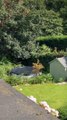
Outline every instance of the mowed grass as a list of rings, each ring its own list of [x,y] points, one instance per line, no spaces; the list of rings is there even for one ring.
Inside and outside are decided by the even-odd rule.
[[[59,110],[59,111],[62,115],[62,119],[67,120],[67,84],[63,85],[53,84],[36,84],[34,85],[20,85],[15,87],[16,89],[17,90],[24,94],[24,95],[29,96],[33,95],[36,99],[37,98],[38,103],[41,101],[46,101],[50,106],[51,107],[56,109]]]

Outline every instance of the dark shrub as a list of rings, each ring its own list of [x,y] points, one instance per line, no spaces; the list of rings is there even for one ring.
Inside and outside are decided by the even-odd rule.
[[[36,41],[37,41],[41,44],[39,45],[45,44],[50,47],[54,49],[56,46],[59,50],[63,50],[61,49],[65,50],[67,47],[67,35],[63,35],[61,36],[48,36],[38,37]]]

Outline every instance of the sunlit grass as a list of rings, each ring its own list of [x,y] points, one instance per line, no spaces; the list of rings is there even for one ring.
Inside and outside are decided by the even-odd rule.
[[[16,89],[22,93],[27,96],[31,96],[32,94],[36,99],[37,97],[37,100],[38,102],[43,101],[47,101],[47,102],[50,106],[51,107],[56,109],[60,111],[61,112],[62,110],[62,114],[63,112],[65,116],[63,117],[66,117],[67,115],[67,108],[66,110],[67,106],[67,84],[65,85],[50,84],[37,84],[35,85],[20,85],[15,87]]]

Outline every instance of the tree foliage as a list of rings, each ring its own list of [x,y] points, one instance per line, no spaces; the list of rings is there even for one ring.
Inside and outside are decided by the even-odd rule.
[[[66,8],[64,3],[62,6],[62,0],[60,4],[58,2],[58,0],[52,0],[54,1],[50,0],[53,5],[49,9],[49,5],[47,5],[51,3],[47,0],[48,4],[47,4],[45,0],[0,0],[0,54],[5,56],[9,56],[15,58],[19,58],[26,59],[37,55],[37,50],[36,46],[35,39],[40,36],[51,35],[62,35],[64,33],[66,34]],[[59,4],[60,11],[59,10],[56,5]],[[54,6],[55,4],[56,6],[56,7]],[[62,20],[64,20],[65,18],[65,21]]]
[[[52,9],[54,11],[59,13],[61,17],[62,19],[63,17],[63,25],[64,33],[62,34],[67,34],[67,0],[45,0],[46,8],[50,10]]]

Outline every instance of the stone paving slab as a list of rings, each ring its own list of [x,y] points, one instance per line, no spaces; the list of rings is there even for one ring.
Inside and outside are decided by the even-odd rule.
[[[48,111],[46,111],[38,105],[33,102],[30,100],[25,96],[16,91],[16,90],[2,80],[0,80],[0,120],[58,120],[58,119],[51,115],[46,112]]]

